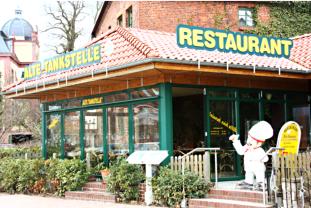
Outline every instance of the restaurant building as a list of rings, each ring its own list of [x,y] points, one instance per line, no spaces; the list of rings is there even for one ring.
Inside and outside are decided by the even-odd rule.
[[[168,150],[170,155],[185,153],[197,147],[221,147],[218,157],[219,176],[223,179],[240,179],[243,175],[240,158],[227,138],[234,133],[240,134],[243,143],[248,130],[256,121],[263,120],[270,122],[274,130],[274,135],[266,145],[275,145],[280,127],[288,120],[296,120],[302,126],[301,151],[310,145],[310,76],[311,63],[310,56],[311,34],[293,38],[293,44],[289,58],[283,58],[226,52],[189,49],[179,47],[176,41],[176,34],[151,30],[116,27],[95,38],[83,49],[49,59],[42,64],[38,63],[25,68],[23,81],[7,86],[4,90],[6,97],[16,99],[40,99],[42,114],[42,146],[44,158],[51,158],[54,152],[58,158],[85,158],[88,151],[96,159],[107,163],[110,157],[121,154],[129,154],[136,150]]]

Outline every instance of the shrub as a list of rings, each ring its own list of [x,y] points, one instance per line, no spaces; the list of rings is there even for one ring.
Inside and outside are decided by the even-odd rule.
[[[142,166],[129,164],[126,160],[122,158],[123,159],[117,159],[114,164],[110,167],[110,175],[107,180],[108,190],[117,195],[121,201],[123,201],[138,200],[139,196],[139,185],[144,179],[144,174],[142,168],[140,167]]]
[[[66,191],[79,189],[88,180],[89,173],[86,168],[86,164],[82,161],[78,160],[46,160],[48,161],[41,160],[9,159],[2,159],[0,162],[0,190],[10,193],[53,193],[62,196]]]
[[[153,188],[154,198],[155,202],[160,205],[171,206],[171,207],[180,204],[183,198],[183,177],[181,172],[176,172],[167,167],[161,167],[159,171],[158,176],[153,178],[152,184]],[[187,171],[185,171],[184,179],[185,189],[185,198],[202,198],[208,192],[209,188],[208,184],[202,178],[195,174]]]
[[[40,153],[41,151],[40,147],[28,147],[18,148],[12,147],[14,148],[1,148],[0,151],[0,159],[7,158],[15,158],[17,153],[22,155],[26,153]]]
[[[86,165],[83,161],[79,160],[62,160],[57,164],[56,175],[56,181],[59,181],[59,185],[57,189],[57,194],[62,196],[63,194],[64,196],[65,191],[69,191],[76,190],[83,186],[87,181],[89,176],[89,171],[88,173]]]

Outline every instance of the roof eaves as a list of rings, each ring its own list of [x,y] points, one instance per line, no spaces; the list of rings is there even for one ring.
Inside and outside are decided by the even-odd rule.
[[[143,64],[155,62],[173,63],[193,65],[198,65],[198,61],[180,60],[173,59],[157,58],[147,58],[142,60],[125,64],[124,65],[114,66],[109,68],[108,71],[109,72],[125,68],[132,67]],[[300,74],[308,74],[310,73],[309,69],[305,68],[305,70],[298,70],[288,69],[280,68],[282,69],[267,67],[260,67],[258,66],[254,69],[258,70],[275,72],[279,73],[280,69],[280,72],[284,72]],[[85,77],[100,74],[105,72],[104,68],[99,70],[94,71],[96,72],[91,72],[91,71],[83,73],[68,77],[67,81]],[[57,79],[35,85],[30,86],[26,86],[21,89],[17,91],[21,91],[31,89],[56,83],[66,81],[66,78]],[[202,66],[228,67],[226,63],[206,62],[200,62],[201,67]],[[245,69],[253,70],[253,66],[240,65],[236,64],[230,64],[228,68]],[[15,93],[17,89],[11,88],[6,91],[4,90],[2,91],[4,95]],[[20,83],[13,83],[12,86],[22,84],[22,82]]]

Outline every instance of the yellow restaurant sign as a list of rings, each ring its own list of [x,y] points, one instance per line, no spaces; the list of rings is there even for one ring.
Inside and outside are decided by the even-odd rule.
[[[90,47],[81,49],[67,53],[62,54],[46,60],[41,63],[42,62],[37,62],[24,68],[24,79],[29,79],[40,76],[41,74],[58,72],[59,71],[66,70],[83,66],[90,65],[95,63],[99,63],[101,60],[101,46],[98,44]]]
[[[287,154],[298,154],[299,146],[300,145],[301,131],[300,127],[297,123],[293,121],[289,121],[284,124],[279,132],[278,136],[277,147],[283,148],[286,150],[282,151]]]
[[[84,99],[82,102],[82,106],[91,105],[97,104],[101,104],[103,102],[103,98],[102,97],[98,97],[96,98]]]
[[[245,54],[254,54],[262,56],[283,57],[288,58],[290,55],[290,49],[292,48],[293,44],[292,40],[283,38],[268,37],[229,31],[215,29],[211,28],[207,28],[197,27],[186,25],[178,25],[176,31],[177,29],[177,43],[179,47],[186,48],[190,48],[202,50],[208,50],[210,51],[217,50],[221,52],[229,52]]]

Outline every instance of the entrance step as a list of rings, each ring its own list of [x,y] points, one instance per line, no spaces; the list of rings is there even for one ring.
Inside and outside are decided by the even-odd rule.
[[[82,188],[83,191],[90,191],[105,192],[107,187],[107,184],[104,182],[89,182],[85,184]]]
[[[86,200],[96,201],[111,202],[115,202],[116,200],[116,196],[110,193],[105,192],[89,191],[68,191],[66,192],[65,193],[65,198],[68,199]]]
[[[225,199],[232,200],[245,201],[250,202],[263,203],[263,197],[262,192],[255,191],[241,190],[234,190],[216,189],[211,189],[209,193],[208,194],[208,198]]]
[[[265,205],[261,203],[250,202],[233,200],[223,199],[207,198],[205,199],[190,199],[189,204],[189,208],[219,208],[217,207],[226,208],[271,208],[274,206],[272,205]]]
[[[218,207],[225,208],[244,208],[248,207],[253,208],[263,208],[274,207],[271,205],[264,205],[263,203],[263,199],[262,192],[255,191],[241,190],[216,189],[211,189],[208,194],[208,198],[198,199],[190,199],[189,202],[189,208],[214,208]]]
[[[82,187],[82,191],[69,191],[65,192],[65,198],[68,199],[87,200],[97,201],[110,202],[115,202],[116,200],[116,196],[110,193],[106,192],[107,185],[105,181],[98,182],[94,181],[92,181],[87,183]]]

